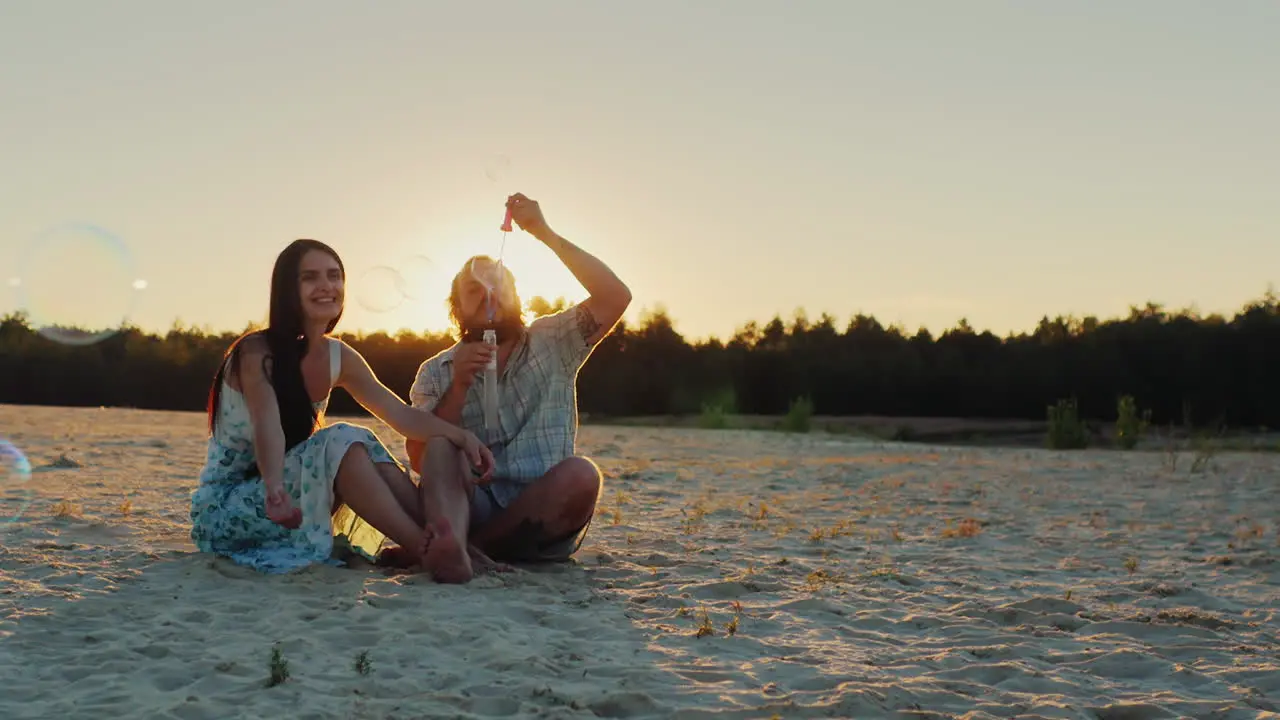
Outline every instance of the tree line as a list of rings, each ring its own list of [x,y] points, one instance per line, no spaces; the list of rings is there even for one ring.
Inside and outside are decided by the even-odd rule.
[[[636,324],[620,323],[597,348],[577,379],[581,411],[603,417],[698,414],[710,411],[750,415],[784,415],[801,401],[816,415],[1045,419],[1048,407],[1072,398],[1082,419],[1114,420],[1120,398],[1128,396],[1157,424],[1191,422],[1241,428],[1280,427],[1280,305],[1270,289],[1230,317],[1169,310],[1155,303],[1131,307],[1127,318],[1043,317],[1033,331],[999,336],[973,329],[965,319],[936,337],[923,328],[913,333],[858,313],[843,328],[826,312],[814,320],[798,310],[789,321],[777,316],[765,324],[745,323],[728,339],[685,340],[665,310],[646,311]],[[177,325],[162,335],[127,327],[100,342],[79,346],[51,341],[18,312],[0,319],[0,403],[72,406],[111,406],[203,411],[211,378],[236,332],[215,333]],[[364,355],[387,386],[405,398],[420,362],[455,342],[449,333],[341,334]],[[346,393],[336,392],[329,411],[339,415],[361,410]],[[565,302],[534,298],[528,305],[531,317],[562,309]]]

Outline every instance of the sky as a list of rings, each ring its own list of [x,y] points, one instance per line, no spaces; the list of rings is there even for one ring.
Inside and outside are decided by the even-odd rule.
[[[0,0],[0,314],[24,306],[37,322],[95,322],[123,316],[145,329],[163,331],[177,322],[233,331],[265,319],[271,266],[278,251],[298,236],[324,240],[340,252],[349,274],[343,331],[446,329],[448,278],[472,253],[502,254],[524,298],[587,295],[551,251],[525,233],[500,234],[504,198],[517,190],[537,200],[554,230],[607,263],[634,292],[628,320],[662,306],[687,338],[726,337],[747,321],[828,312],[843,326],[855,312],[937,332],[961,319],[998,334],[1032,329],[1043,314],[1116,316],[1148,301],[1231,314],[1280,279],[1280,4],[1271,0],[1036,3],[984,0],[961,3],[721,0],[479,2],[288,0],[218,3],[118,0],[108,3]]]

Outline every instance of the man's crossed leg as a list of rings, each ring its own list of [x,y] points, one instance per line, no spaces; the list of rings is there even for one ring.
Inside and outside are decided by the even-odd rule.
[[[426,569],[440,582],[465,583],[473,577],[477,563],[506,562],[550,562],[567,560],[578,548],[593,518],[602,487],[602,473],[591,460],[578,456],[569,457],[552,467],[546,474],[526,486],[506,509],[497,504],[489,486],[476,486],[471,479],[470,467],[462,451],[444,438],[433,438],[426,446],[420,459],[421,481],[419,487],[423,513],[430,537],[425,554]],[[497,477],[492,484],[511,482]]]

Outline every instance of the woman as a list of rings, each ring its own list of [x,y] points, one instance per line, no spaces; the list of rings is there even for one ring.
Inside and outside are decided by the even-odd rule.
[[[475,435],[406,404],[378,380],[360,354],[343,342],[329,336],[343,313],[345,269],[335,250],[318,241],[303,239],[293,242],[278,255],[272,274],[268,328],[241,336],[228,350],[211,386],[208,403],[210,437],[206,462],[191,501],[192,539],[201,551],[215,553],[265,572],[285,572],[315,563],[340,564],[332,558],[337,533],[343,535],[351,549],[372,559],[387,537],[421,561],[423,553],[445,550],[420,523],[421,509],[416,486],[371,430],[348,423],[321,424],[332,387],[343,387],[368,411],[408,438],[446,437],[463,451],[476,470],[477,482],[488,482],[494,458]],[[450,581],[448,567],[435,579]]]

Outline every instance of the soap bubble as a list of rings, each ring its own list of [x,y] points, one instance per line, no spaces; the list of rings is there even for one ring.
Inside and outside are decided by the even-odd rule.
[[[507,179],[511,166],[511,160],[506,154],[497,154],[489,158],[485,165],[484,172],[485,176],[492,182],[503,182]]]
[[[419,300],[445,297],[448,293],[448,285],[440,275],[438,266],[424,255],[412,255],[399,266],[400,293],[409,300]]]
[[[354,294],[358,303],[365,308],[376,313],[388,312],[398,307],[405,298],[402,291],[405,281],[395,269],[387,266],[375,266],[363,272],[357,280]]]
[[[394,267],[383,265],[373,267],[363,272],[356,280],[353,288],[356,301],[368,310],[379,313],[388,312],[401,306],[405,300],[415,301],[447,297],[449,290],[449,280],[443,277],[438,266],[427,256],[419,254],[409,257]]]
[[[0,503],[3,503],[0,510],[0,527],[20,517],[31,501],[32,489],[29,483],[31,476],[31,465],[27,458],[10,441],[0,438]]]
[[[6,282],[16,293],[18,307],[26,312],[32,326],[44,337],[63,344],[80,346],[94,344],[119,332],[129,319],[140,291],[146,287],[146,281],[136,278],[133,259],[126,245],[119,237],[100,227],[79,223],[71,223],[46,230],[35,237],[17,260],[17,272]]]
[[[473,258],[468,265],[468,270],[474,279],[486,288],[487,293],[486,302],[487,312],[492,320],[500,304],[504,304],[509,307],[515,304],[515,296],[514,289],[506,280],[507,269],[501,260],[493,261],[482,261],[478,258]]]

